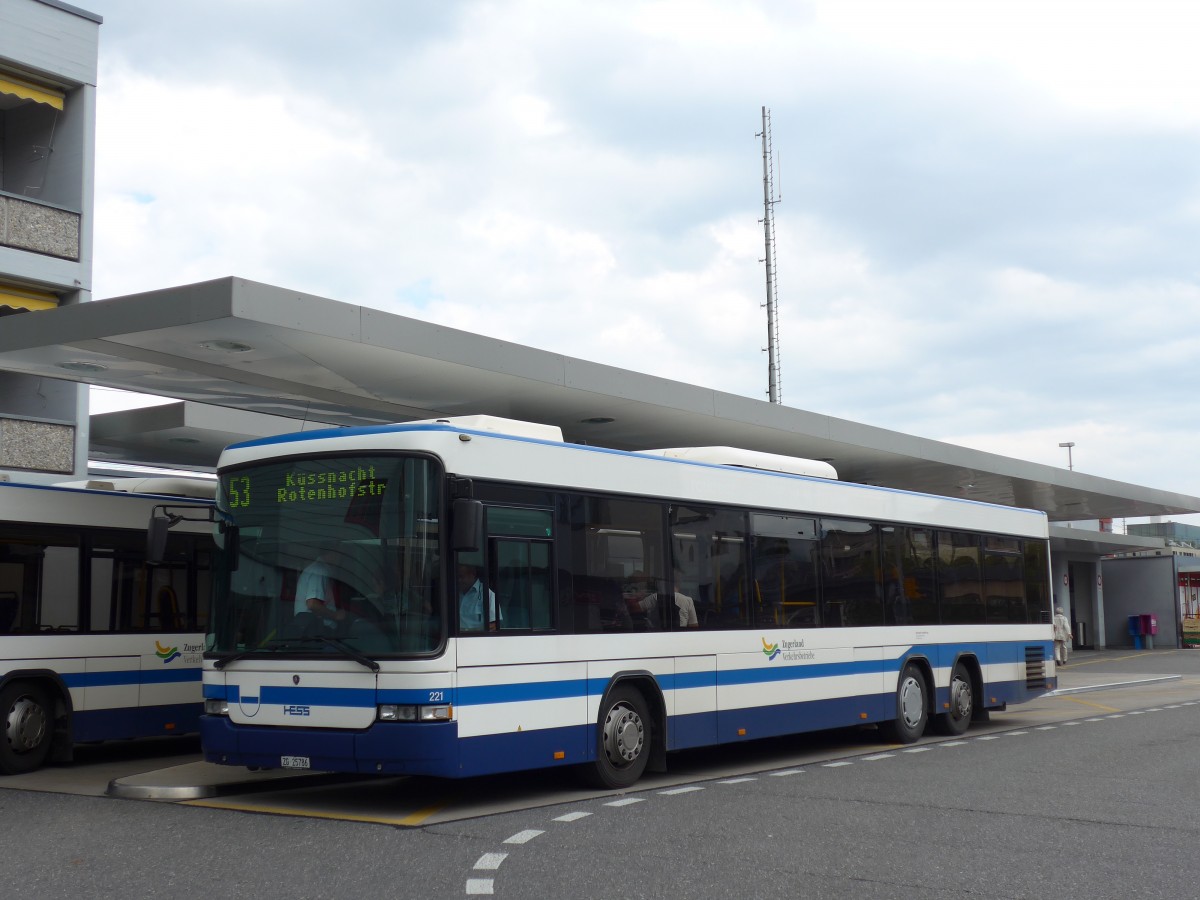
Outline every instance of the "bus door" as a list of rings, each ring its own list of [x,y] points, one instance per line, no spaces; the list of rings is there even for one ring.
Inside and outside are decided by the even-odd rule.
[[[138,639],[128,633],[134,629],[133,615],[140,595],[144,590],[144,571],[137,550],[125,535],[92,534],[85,537],[83,570],[85,629],[94,635],[89,642],[89,654],[85,661],[86,674],[81,709],[86,711],[136,709],[140,700],[141,674],[141,650]],[[113,717],[107,726],[119,733],[76,737],[82,740],[131,736],[136,734],[136,726],[120,717]],[[80,718],[80,726],[87,720]]]

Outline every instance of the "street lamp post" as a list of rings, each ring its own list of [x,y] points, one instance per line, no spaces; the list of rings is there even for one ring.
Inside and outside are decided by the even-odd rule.
[[[1061,448],[1066,448],[1068,452],[1068,466],[1069,470],[1073,470],[1072,448],[1075,446],[1075,442],[1062,442],[1057,445]]]

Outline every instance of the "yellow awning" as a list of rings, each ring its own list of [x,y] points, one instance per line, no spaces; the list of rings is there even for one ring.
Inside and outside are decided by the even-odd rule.
[[[0,73],[0,93],[9,94],[24,99],[46,104],[60,111],[64,109],[64,92],[59,89],[29,81],[7,73]]]
[[[13,308],[31,310],[42,310],[58,307],[58,297],[51,293],[33,290],[0,284],[0,306],[8,306]]]

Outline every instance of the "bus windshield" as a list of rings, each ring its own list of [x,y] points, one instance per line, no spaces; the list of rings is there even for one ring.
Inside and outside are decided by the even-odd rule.
[[[431,459],[411,456],[354,456],[307,458],[222,472],[217,501],[223,523],[217,536],[220,565],[206,650],[216,654],[331,653],[369,657],[430,653],[442,645],[443,629],[439,591],[439,468]]]

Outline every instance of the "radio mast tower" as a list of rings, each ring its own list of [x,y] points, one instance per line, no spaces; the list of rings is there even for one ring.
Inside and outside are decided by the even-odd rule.
[[[777,290],[774,218],[773,206],[782,199],[775,194],[773,149],[771,135],[770,112],[764,105],[762,109],[763,131],[755,135],[762,138],[763,169],[764,213],[762,221],[764,228],[765,256],[761,261],[765,263],[766,282],[767,346],[764,350],[768,353],[768,395],[771,403],[781,404]]]

